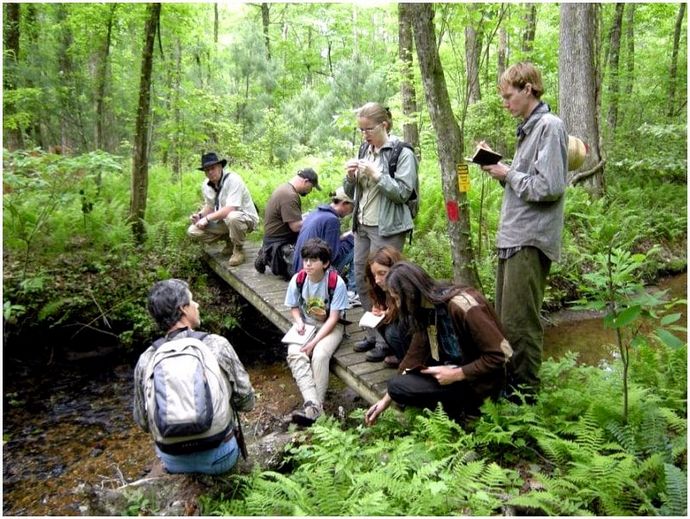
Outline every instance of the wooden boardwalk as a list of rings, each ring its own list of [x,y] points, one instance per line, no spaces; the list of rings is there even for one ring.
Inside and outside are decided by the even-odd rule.
[[[246,260],[243,265],[229,269],[227,265],[227,257],[222,255],[210,246],[205,247],[206,259],[211,268],[245,299],[263,314],[282,331],[286,332],[291,326],[290,310],[283,305],[288,282],[272,275],[269,268],[265,274],[259,274],[253,266],[260,244],[246,242],[245,247]],[[364,333],[357,324],[362,314],[361,306],[347,311],[347,319],[353,323],[346,327],[346,336],[341,343],[331,362],[331,370],[370,404],[376,402],[385,394],[387,382],[398,370],[385,367],[383,362],[366,362],[365,353],[353,352],[353,343],[364,338]]]

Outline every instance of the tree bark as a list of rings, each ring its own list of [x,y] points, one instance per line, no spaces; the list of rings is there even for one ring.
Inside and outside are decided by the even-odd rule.
[[[416,91],[414,83],[413,66],[413,47],[412,24],[408,4],[401,2],[398,6],[399,28],[399,57],[401,64],[401,85],[402,107],[405,118],[403,125],[403,137],[405,141],[412,145],[415,150],[418,157],[421,156],[418,125],[416,119],[418,116],[418,109],[416,97]]]
[[[269,33],[270,17],[269,4],[264,1],[261,5],[262,23],[264,39],[266,49],[267,53],[267,59],[270,63],[271,59],[270,36]]]
[[[217,44],[218,42],[219,24],[219,18],[218,3],[214,3],[214,44],[218,45]]]
[[[481,29],[477,30],[472,24],[465,27],[465,54],[466,60],[467,82],[468,104],[471,105],[482,99],[481,98],[479,71],[479,57],[481,52],[482,40]],[[475,7],[467,7],[470,13]]]
[[[608,142],[614,142],[618,117],[618,107],[620,86],[619,85],[619,61],[622,23],[625,4],[621,3],[617,3],[615,7],[615,14],[609,37],[608,64],[609,78],[608,82],[609,106],[607,118],[608,134]]]
[[[436,43],[433,4],[409,4],[410,14],[412,18],[416,48],[429,112],[437,137],[437,147],[442,176],[442,184],[448,219],[448,230],[451,244],[454,278],[456,282],[477,286],[478,280],[471,241],[469,211],[469,205],[466,193],[459,193],[456,167],[464,162],[462,157],[463,143],[463,136],[454,116]]]
[[[20,26],[21,4],[17,3],[5,3],[3,7],[4,14],[3,18],[4,22],[4,29],[3,33],[4,43],[4,62],[3,87],[6,92],[18,88],[17,68],[19,60],[20,44]],[[23,148],[24,146],[22,128],[8,128],[4,134],[4,146],[10,151]],[[5,104],[9,116],[14,113],[16,109]]]
[[[107,81],[107,73],[113,21],[116,8],[118,4],[111,4],[108,18],[106,22],[106,33],[103,45],[96,81],[96,149],[105,150],[106,148],[104,133],[105,103],[105,93]],[[99,171],[98,183],[100,186],[100,169]]]
[[[151,83],[153,64],[153,53],[156,31],[161,9],[160,2],[148,5],[141,67],[138,110],[135,129],[136,133],[134,140],[134,151],[132,171],[131,200],[129,218],[136,244],[143,244],[146,237],[144,223],[148,186],[148,138],[150,113]]]
[[[683,21],[685,13],[686,5],[685,3],[680,3],[674,31],[673,44],[670,68],[669,77],[669,83],[668,106],[667,116],[671,118],[678,112],[675,101],[677,74],[679,44]]]
[[[504,27],[500,27],[499,32],[499,39],[497,55],[497,84],[506,69],[507,59],[508,38],[506,29]]]
[[[596,62],[598,54],[596,47],[597,37],[598,11],[599,7],[595,4],[579,4],[563,3],[560,7],[559,100],[560,114],[565,123],[568,132],[582,139],[588,146],[589,152],[581,169],[590,170],[594,173],[586,178],[578,177],[592,197],[600,197],[604,191],[604,181],[603,168],[595,168],[601,161],[599,125],[600,81],[597,71]]]
[[[523,33],[522,50],[524,53],[528,54],[532,52],[536,33],[537,5],[535,4],[526,4],[524,17],[525,23],[525,28]]]
[[[634,22],[636,4],[632,3],[628,3],[626,9],[626,35],[627,45],[626,68],[626,81],[625,94],[626,98],[632,94],[634,82],[635,58]]]

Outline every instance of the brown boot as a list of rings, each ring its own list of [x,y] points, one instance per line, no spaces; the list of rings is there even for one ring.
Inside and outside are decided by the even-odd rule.
[[[228,262],[229,267],[234,267],[240,265],[245,262],[245,257],[242,245],[235,244],[233,253]]]
[[[226,256],[232,256],[234,252],[234,245],[232,241],[228,240],[225,246],[220,253],[221,255]]]

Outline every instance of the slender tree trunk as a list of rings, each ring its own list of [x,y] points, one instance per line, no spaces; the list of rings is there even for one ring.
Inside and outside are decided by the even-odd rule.
[[[595,4],[581,4],[563,3],[560,7],[559,100],[560,114],[565,123],[568,132],[582,139],[589,146],[589,153],[582,167],[583,172],[571,178],[571,182],[576,183],[582,182],[592,197],[602,196],[604,189],[603,162],[600,151],[599,114],[600,93],[599,89],[600,81],[597,70],[596,61],[598,54],[596,47],[597,37],[598,11],[599,7]]]
[[[156,29],[160,15],[161,3],[155,3],[148,6],[140,77],[139,100],[135,130],[131,193],[131,198],[129,220],[132,226],[135,242],[142,245],[146,237],[144,223],[148,186],[148,141],[151,93],[151,81],[153,65],[153,52],[155,40]]]
[[[525,4],[525,15],[524,13],[525,28],[523,33],[522,50],[526,55],[532,52],[536,33],[537,9],[537,4]]]
[[[214,44],[218,45],[217,44],[218,42],[219,24],[219,16],[218,3],[214,3]]]
[[[497,56],[497,83],[499,80],[503,73],[506,69],[507,61],[508,39],[507,32],[504,27],[500,27],[499,32],[499,38]]]
[[[634,27],[634,22],[636,3],[628,3],[626,9],[626,37],[627,45],[626,68],[626,78],[625,95],[627,99],[632,95],[634,82],[635,82],[635,50]]]
[[[413,47],[412,24],[407,3],[400,3],[398,6],[399,28],[399,57],[402,69],[401,90],[403,113],[405,117],[405,121],[403,124],[403,136],[404,140],[413,146],[418,157],[421,156],[418,125],[416,119],[418,116],[418,111],[414,81],[413,68]]]
[[[17,3],[4,3],[3,10],[4,29],[3,33],[4,43],[4,64],[3,87],[6,92],[16,89],[18,85],[17,69],[19,60],[20,44],[20,26],[21,4]],[[4,135],[4,146],[11,150],[19,149],[24,147],[23,136],[23,132],[21,127],[7,129]],[[16,111],[16,107],[5,104],[6,115],[13,115]]]
[[[471,105],[482,99],[481,98],[479,71],[479,57],[481,53],[482,42],[481,29],[479,30],[468,24],[465,28],[465,54],[466,60],[467,82],[468,104]],[[470,12],[476,8],[473,7],[467,7]]]
[[[106,33],[105,37],[97,75],[96,98],[96,149],[105,150],[106,148],[104,133],[105,119],[105,93],[107,81],[107,74],[109,55],[111,43],[112,26],[115,12],[118,4],[110,4],[109,15],[106,21]],[[100,170],[99,170],[97,182],[100,186]]]
[[[607,120],[609,142],[614,142],[618,117],[618,107],[620,86],[619,85],[619,62],[622,24],[625,4],[621,3],[617,3],[615,7],[615,14],[609,37],[608,63],[609,77],[608,83],[609,105]]]
[[[678,111],[675,100],[677,75],[678,57],[681,31],[686,7],[686,3],[680,3],[674,31],[673,44],[670,68],[669,77],[669,83],[668,106],[667,115],[669,118],[673,117]]]
[[[458,189],[458,179],[456,167],[464,163],[462,153],[464,147],[462,134],[454,116],[436,43],[433,4],[409,4],[410,14],[412,18],[416,48],[429,112],[437,137],[437,147],[442,176],[442,184],[446,207],[455,281],[474,286],[478,286],[478,280],[471,242],[469,210],[469,205],[466,193],[460,193]]]
[[[262,23],[264,39],[266,49],[267,53],[267,57],[268,61],[271,61],[270,35],[269,33],[270,21],[270,17],[269,4],[264,1],[261,5]]]

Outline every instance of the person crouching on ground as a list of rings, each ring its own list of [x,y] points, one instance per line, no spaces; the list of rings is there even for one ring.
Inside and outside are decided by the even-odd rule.
[[[328,284],[331,253],[329,246],[322,240],[315,238],[307,241],[300,251],[303,262],[303,269],[306,274],[300,290],[298,280],[300,273],[296,273],[289,282],[284,304],[289,307],[297,329],[303,331],[306,323],[317,327],[316,335],[304,344],[288,344],[287,361],[304,401],[303,409],[292,414],[293,421],[301,425],[311,425],[322,413],[329,377],[329,364],[344,335],[344,325],[339,323],[342,314],[348,307],[348,297],[344,281],[338,276],[331,296]]]
[[[460,418],[463,414],[475,414],[486,397],[498,398],[504,389],[506,380],[506,365],[512,355],[512,348],[504,336],[494,310],[480,292],[467,286],[442,284],[434,280],[419,266],[402,260],[390,268],[385,281],[391,303],[395,306],[401,319],[409,319],[413,334],[410,346],[399,367],[399,374],[389,380],[387,394],[367,410],[365,417],[365,425],[373,425],[381,414],[393,401],[402,405],[434,409],[440,401],[450,418]]]
[[[186,233],[193,239],[208,243],[223,239],[227,242],[221,254],[230,256],[227,266],[234,267],[245,262],[244,246],[246,235],[254,230],[259,222],[259,217],[250,193],[242,179],[237,173],[224,171],[227,159],[220,160],[214,152],[203,154],[200,169],[206,174],[207,180],[202,183],[202,193],[205,204],[200,211],[190,216],[191,224]]]
[[[193,331],[200,325],[199,304],[195,302],[186,282],[178,279],[169,279],[155,284],[149,293],[147,309],[165,335],[140,355],[134,374],[134,420],[144,431],[150,432],[156,442],[155,451],[169,473],[194,473],[219,474],[230,470],[236,463],[240,450],[234,430],[237,416],[233,411],[250,411],[254,406],[255,394],[247,372],[230,343],[222,336]],[[153,363],[162,366],[164,358],[155,355],[174,343],[190,342],[190,338],[199,340],[203,345],[194,349],[193,353],[203,355],[205,367],[210,367],[214,383],[208,383],[208,398],[184,399],[185,394],[172,394],[171,388],[196,387],[194,383],[187,386],[183,385],[183,369],[171,369],[165,373],[176,377],[160,377]],[[185,411],[189,408],[212,410],[211,430],[217,426],[221,433],[211,436],[205,430],[198,434],[179,433],[168,436],[160,425],[177,411],[176,416],[185,416],[180,410]],[[186,422],[177,419],[170,428],[180,430]],[[188,363],[195,358],[178,353],[177,357]],[[206,402],[210,398],[214,405],[205,407],[197,404]],[[192,376],[192,382],[200,378]],[[196,421],[191,427],[198,428]],[[157,405],[162,397],[162,405]],[[193,370],[186,370],[193,375]]]

